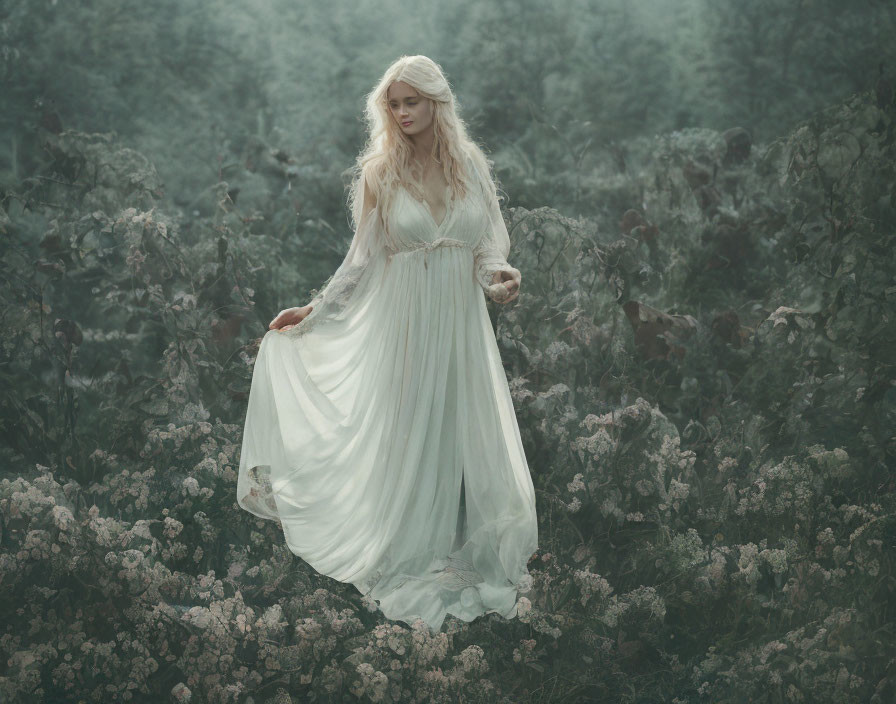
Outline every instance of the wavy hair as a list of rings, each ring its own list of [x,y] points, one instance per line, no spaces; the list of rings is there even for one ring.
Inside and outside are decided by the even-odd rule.
[[[365,117],[368,135],[366,143],[350,170],[352,177],[347,200],[353,228],[357,228],[361,221],[365,182],[375,195],[380,212],[387,212],[397,186],[401,184],[417,197],[423,198],[422,191],[409,175],[413,157],[413,143],[399,127],[392,115],[388,103],[388,89],[395,81],[404,81],[415,89],[420,95],[433,101],[432,123],[434,132],[432,155],[442,169],[453,198],[464,198],[473,175],[466,172],[464,155],[470,156],[476,168],[486,182],[484,186],[490,193],[497,194],[497,185],[491,162],[485,155],[481,147],[468,136],[466,124],[458,115],[456,98],[440,66],[424,55],[402,55],[390,65],[365,100]]]

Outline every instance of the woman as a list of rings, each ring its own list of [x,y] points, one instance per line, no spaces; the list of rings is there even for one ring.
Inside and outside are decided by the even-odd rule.
[[[526,565],[538,545],[534,492],[505,375],[482,291],[500,303],[518,297],[521,273],[506,262],[510,244],[488,163],[456,114],[455,99],[439,66],[425,56],[403,56],[391,65],[367,99],[368,143],[357,162],[348,199],[355,233],[345,259],[320,292],[306,305],[280,311],[262,340],[255,363],[245,424],[237,491],[238,505],[259,517],[280,520],[289,549],[322,574],[353,585],[376,602],[386,618],[412,623],[419,617],[438,632],[448,612],[467,622],[487,612],[516,616],[517,593],[532,584]]]

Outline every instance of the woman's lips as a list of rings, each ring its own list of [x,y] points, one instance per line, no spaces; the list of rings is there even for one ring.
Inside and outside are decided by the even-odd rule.
[[[406,126],[412,123],[412,121],[406,121],[401,123],[404,126]]]

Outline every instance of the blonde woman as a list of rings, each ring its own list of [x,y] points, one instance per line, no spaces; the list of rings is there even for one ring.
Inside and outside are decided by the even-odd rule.
[[[237,490],[238,505],[259,517],[280,521],[288,548],[322,574],[353,585],[388,618],[411,624],[419,618],[438,632],[448,612],[467,622],[491,611],[509,619],[517,615],[517,596],[532,584],[526,565],[538,543],[534,492],[505,375],[484,298],[507,304],[519,295],[521,273],[507,263],[510,245],[488,160],[467,134],[448,83],[437,63],[420,55],[401,57],[390,66],[365,101],[369,138],[355,165],[348,200],[355,233],[343,263],[308,304],[279,312],[262,340],[255,363],[245,423]]]

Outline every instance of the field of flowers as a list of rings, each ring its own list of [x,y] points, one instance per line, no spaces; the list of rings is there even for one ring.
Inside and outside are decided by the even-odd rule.
[[[537,493],[541,545],[529,564],[534,587],[520,597],[520,617],[507,622],[493,613],[468,624],[449,616],[440,634],[387,621],[353,587],[320,575],[286,549],[278,524],[255,519],[234,502],[240,438],[254,355],[268,322],[280,308],[304,304],[341,257],[350,235],[321,217],[295,218],[324,180],[308,165],[253,141],[194,204],[173,206],[151,160],[108,134],[48,131],[42,135],[42,161],[1,203],[2,273],[0,540],[0,702],[604,702],[865,704],[896,701],[896,474],[896,108],[871,92],[831,107],[770,144],[753,144],[746,130],[691,129],[634,141],[602,173],[570,174],[570,181],[525,186],[551,196],[577,184],[595,206],[575,219],[548,207],[507,209],[514,265],[524,273],[521,296],[505,309],[490,303]]]

